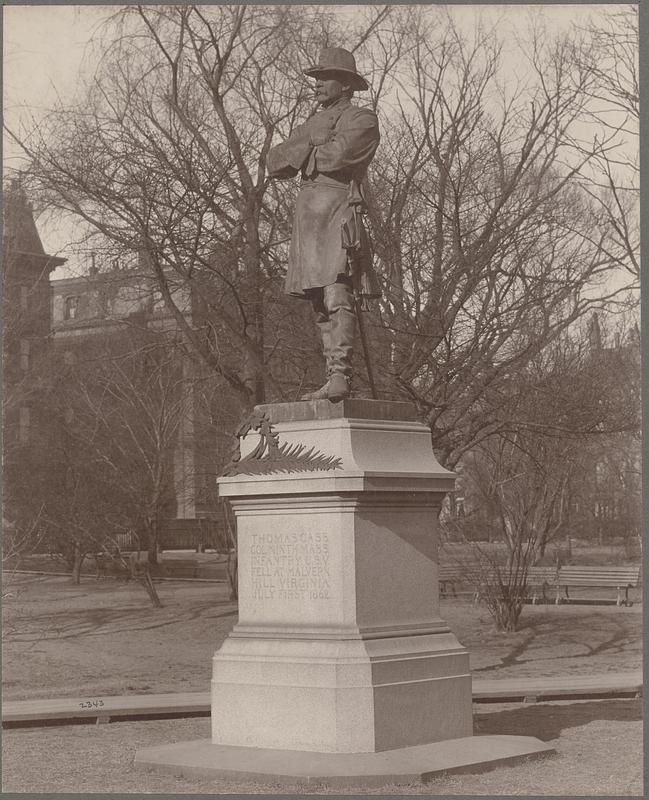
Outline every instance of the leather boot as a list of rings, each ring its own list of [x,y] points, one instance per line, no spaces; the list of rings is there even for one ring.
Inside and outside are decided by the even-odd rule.
[[[301,397],[301,400],[314,400],[327,399],[333,402],[338,402],[346,398],[350,395],[350,380],[344,375],[340,373],[333,373],[328,379],[324,385],[317,390],[306,394]]]
[[[317,314],[316,321],[321,331],[327,364],[328,380],[319,390],[303,395],[302,400],[311,400],[328,399],[333,402],[337,402],[349,396],[352,370],[352,357],[356,318],[354,312],[352,289],[346,283],[336,283],[323,288],[323,304],[329,324],[328,328],[321,316]]]
[[[350,383],[352,374],[352,358],[356,321],[352,288],[347,283],[335,283],[329,286],[324,287],[324,304],[328,312],[331,323],[330,336],[331,345],[330,346],[331,374],[339,374],[345,376]]]
[[[319,295],[312,299],[312,303],[316,325],[321,337],[325,362],[325,373],[327,381],[320,389],[305,394],[301,396],[300,400],[307,400],[326,399],[328,395],[325,390],[328,384],[328,380],[331,372],[331,324],[328,312],[324,304],[323,292],[321,291]]]
[[[315,321],[321,338],[323,349],[323,354],[325,361],[325,373],[328,378],[331,373],[331,321],[328,313],[324,307],[320,310],[316,310]]]

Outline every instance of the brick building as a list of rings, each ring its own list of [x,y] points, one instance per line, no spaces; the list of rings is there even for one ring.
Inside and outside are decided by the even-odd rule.
[[[97,383],[97,365],[114,357],[122,366],[126,360],[137,367],[141,353],[141,372],[159,370],[163,382],[178,417],[172,426],[166,419],[168,434],[164,456],[170,478],[164,499],[159,503],[162,519],[158,521],[158,539],[162,545],[195,546],[201,541],[222,544],[222,516],[217,503],[215,477],[221,463],[227,459],[232,440],[224,431],[234,428],[226,409],[235,417],[237,412],[225,393],[214,392],[214,377],[204,375],[185,349],[175,322],[137,261],[125,269],[117,263],[90,266],[87,276],[50,280],[50,274],[66,260],[46,254],[37,230],[32,209],[19,185],[14,184],[4,193],[3,216],[4,351],[5,429],[5,516],[9,522],[17,521],[39,505],[39,494],[45,498],[51,477],[61,471],[49,439],[55,435],[55,385],[64,385],[66,373],[78,379],[86,373]],[[193,308],[191,295],[180,290],[174,300],[191,322]],[[62,411],[63,424],[76,425],[73,407]],[[132,405],[122,404],[121,417],[127,416],[143,398],[134,397]]]

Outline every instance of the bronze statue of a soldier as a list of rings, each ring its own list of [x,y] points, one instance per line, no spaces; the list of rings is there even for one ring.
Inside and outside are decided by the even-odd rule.
[[[361,183],[378,146],[380,137],[377,116],[372,110],[355,106],[351,101],[354,91],[369,89],[367,82],[357,71],[354,56],[344,48],[324,48],[318,63],[304,72],[316,79],[315,92],[320,109],[303,124],[297,127],[286,141],[272,148],[268,155],[268,170],[271,177],[278,179],[292,178],[301,172],[302,181],[295,208],[285,289],[286,293],[311,301],[322,340],[327,372],[327,382],[318,390],[303,396],[304,400],[327,399],[335,402],[349,396],[352,371],[352,356],[356,323],[355,298],[380,296],[377,279],[372,270],[370,244],[361,219],[363,202]]]

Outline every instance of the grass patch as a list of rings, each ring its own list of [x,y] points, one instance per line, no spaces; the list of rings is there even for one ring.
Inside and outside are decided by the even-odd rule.
[[[4,605],[3,681],[5,699],[115,695],[209,690],[212,655],[237,620],[236,605],[230,601],[227,584],[166,581],[156,584],[164,607],[154,610],[139,584],[89,580],[76,587],[66,578],[22,576],[12,584],[12,596]],[[642,664],[642,607],[620,608],[613,606],[527,606],[523,612],[521,629],[515,633],[498,633],[484,607],[474,607],[466,600],[449,599],[441,602],[441,614],[470,653],[474,676],[492,678],[595,674],[640,669]]]
[[[641,700],[613,700],[592,702],[568,702],[522,706],[506,705],[475,706],[475,733],[532,735],[552,743],[559,753],[550,760],[534,761],[477,775],[445,776],[424,785],[388,786],[360,793],[355,787],[327,789],[188,779],[133,770],[133,758],[137,748],[209,737],[209,719],[193,719],[115,723],[108,725],[6,730],[3,735],[3,790],[9,792],[119,792],[182,794],[352,794],[624,796],[642,794],[642,744]],[[169,581],[157,584],[164,608],[154,610],[141,586],[110,580],[86,580],[74,587],[67,578],[15,576],[3,609],[5,632],[3,657],[4,699],[45,698],[209,690],[212,655],[236,621],[237,611],[226,584]],[[642,606],[526,606],[518,633],[497,633],[486,610],[463,599],[442,600],[440,613],[470,652],[473,675],[487,678],[596,674],[640,669],[642,663]]]
[[[236,621],[236,605],[229,601],[229,589],[225,584],[211,583],[166,582],[156,584],[164,608],[153,609],[141,585],[108,579],[100,581],[89,580],[76,587],[65,578],[48,577],[14,582],[12,598],[4,605],[6,635],[3,650],[3,678],[5,699],[110,695],[183,691],[206,691],[209,686],[212,654]]]

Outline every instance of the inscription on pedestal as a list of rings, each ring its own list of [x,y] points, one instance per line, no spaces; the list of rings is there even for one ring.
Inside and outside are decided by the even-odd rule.
[[[330,575],[330,548],[327,534],[323,532],[290,532],[288,533],[251,533],[251,582],[253,599],[276,600],[297,600],[310,601],[331,599]]]

